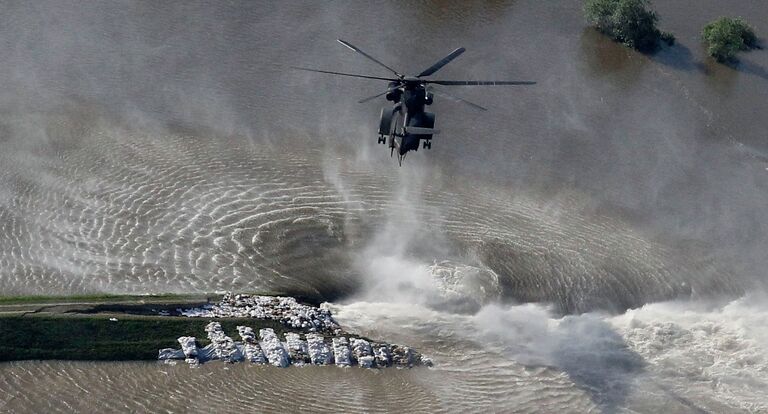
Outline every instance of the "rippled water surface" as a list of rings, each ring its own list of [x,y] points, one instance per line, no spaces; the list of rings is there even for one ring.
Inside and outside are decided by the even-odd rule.
[[[657,2],[662,29],[674,32],[678,43],[651,56],[634,53],[587,28],[578,2],[390,2],[100,3],[62,2],[7,3],[0,24],[0,81],[0,294],[32,294],[268,291],[332,301],[342,324],[362,334],[411,344],[437,361],[434,369],[372,371],[313,367],[285,369],[209,363],[197,369],[148,363],[24,362],[0,365],[0,412],[220,411],[239,408],[278,411],[763,412],[768,411],[763,300],[768,192],[768,118],[763,116],[768,88],[768,55],[763,49],[741,54],[738,65],[719,65],[706,58],[699,34],[702,24],[724,14],[745,16],[760,36],[768,33],[768,7],[760,1]],[[486,113],[439,99],[434,106],[439,134],[430,150],[409,154],[401,168],[374,139],[380,103],[354,103],[383,89],[380,83],[290,71],[290,64],[382,76],[383,70],[334,42],[342,37],[403,72],[417,73],[460,45],[468,51],[438,73],[444,79],[531,79],[536,86],[515,88],[454,88],[449,92],[491,108]]]

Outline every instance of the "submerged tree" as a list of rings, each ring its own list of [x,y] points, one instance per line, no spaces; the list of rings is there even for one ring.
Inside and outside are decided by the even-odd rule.
[[[585,0],[584,8],[586,17],[599,31],[628,46],[643,52],[651,52],[657,49],[662,39],[670,45],[674,43],[674,36],[670,33],[662,32],[655,26],[659,19],[656,12],[650,9],[650,2],[646,0]]]
[[[754,31],[744,20],[737,18],[722,17],[707,24],[703,30],[703,36],[708,45],[707,52],[719,62],[734,61],[737,51],[753,49],[757,47],[757,38]]]

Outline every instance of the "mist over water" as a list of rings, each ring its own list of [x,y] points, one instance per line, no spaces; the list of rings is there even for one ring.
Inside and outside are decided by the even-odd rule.
[[[765,278],[768,211],[765,98],[768,93],[768,53],[744,53],[736,67],[717,65],[705,58],[698,34],[703,24],[721,15],[745,15],[759,34],[768,33],[768,9],[760,2],[732,1],[660,2],[661,28],[674,32],[679,43],[652,56],[638,55],[586,28],[578,2],[543,2],[267,3],[142,2],[90,3],[60,1],[5,4],[0,23],[0,192],[0,294],[138,293],[236,291],[270,291],[330,302],[343,325],[364,335],[410,344],[436,361],[435,369],[374,372],[313,367],[286,370],[209,364],[198,370],[151,364],[28,362],[0,365],[0,412],[87,411],[97,399],[110,412],[156,409],[202,411],[236,407],[296,411],[454,411],[675,412],[758,412],[767,411]],[[346,39],[399,70],[415,74],[460,45],[468,51],[438,73],[445,79],[519,79],[539,82],[526,88],[455,88],[449,92],[491,108],[485,113],[438,99],[433,108],[441,131],[430,150],[409,154],[401,168],[374,139],[380,102],[358,105],[356,100],[380,92],[385,84],[288,71],[290,64],[382,76],[379,68],[335,43],[336,38]],[[318,393],[286,393],[287,386]]]

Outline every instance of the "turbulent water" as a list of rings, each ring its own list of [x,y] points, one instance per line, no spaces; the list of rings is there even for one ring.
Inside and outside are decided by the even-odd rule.
[[[0,294],[124,293],[266,291],[332,301],[341,323],[363,335],[411,344],[436,361],[435,369],[373,371],[314,367],[286,369],[209,364],[198,368],[140,363],[25,362],[0,365],[0,409],[13,412],[68,411],[212,411],[239,407],[279,411],[373,411],[768,412],[767,310],[764,301],[768,204],[768,119],[763,116],[768,88],[768,54],[760,50],[743,54],[738,66],[717,65],[706,58],[698,35],[702,24],[722,14],[744,15],[761,34],[768,33],[768,7],[758,1],[704,1],[693,10],[683,1],[658,2],[662,29],[676,33],[678,43],[652,56],[640,55],[586,28],[578,2],[431,2],[397,3],[192,3],[7,3],[1,20],[0,163]],[[375,141],[378,106],[354,102],[383,90],[381,84],[289,71],[290,64],[384,76],[381,69],[334,42],[340,36],[399,69],[414,74],[460,45],[468,51],[438,73],[445,79],[532,79],[539,84],[523,88],[455,88],[450,92],[492,108],[486,113],[439,100],[434,106],[439,130],[432,150],[409,154],[401,169]]]

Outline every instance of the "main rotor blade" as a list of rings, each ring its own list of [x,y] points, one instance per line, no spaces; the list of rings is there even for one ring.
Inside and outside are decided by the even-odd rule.
[[[389,90],[385,91],[376,95],[368,97],[358,101],[358,103],[364,103],[385,95],[388,91]]]
[[[374,62],[394,73],[398,78],[402,78],[404,76],[399,73],[390,67],[366,53],[360,49],[349,43],[341,39],[337,39],[337,41],[346,47],[364,56]]]
[[[294,66],[290,66],[290,68],[305,71],[322,73],[338,75],[352,77],[370,79],[379,80],[394,81],[398,81],[401,79],[379,77],[362,75],[346,73],[330,71],[299,67]]]
[[[483,111],[487,111],[487,108],[484,107],[462,98],[457,97],[449,94],[442,91],[439,91],[433,88],[430,88],[430,91],[436,95],[440,96],[453,101],[458,102],[464,103],[475,108]]]
[[[455,50],[445,57],[430,67],[426,69],[416,76],[418,78],[431,75],[436,72],[444,66],[460,55],[466,50],[462,47]]]
[[[442,85],[459,86],[489,86],[512,85],[531,85],[536,84],[536,82],[530,81],[460,81],[438,80],[425,80],[424,83],[430,83]]]

